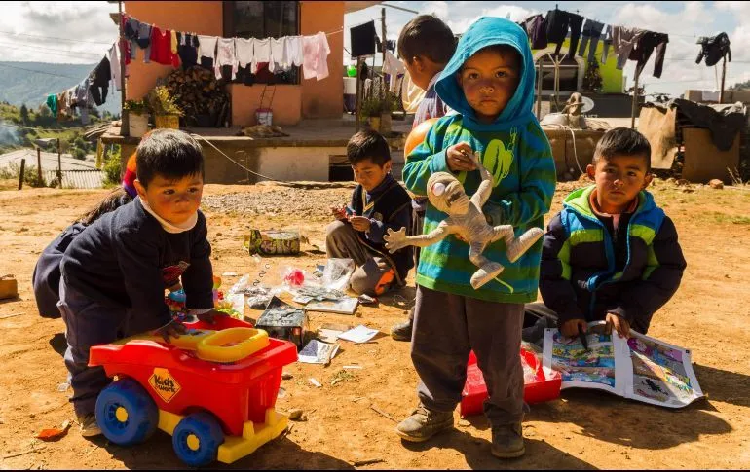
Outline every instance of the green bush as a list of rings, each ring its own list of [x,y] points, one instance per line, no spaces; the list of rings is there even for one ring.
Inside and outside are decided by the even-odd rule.
[[[105,177],[105,184],[112,185],[119,185],[122,180],[122,173],[121,150],[121,146],[115,146],[115,150],[109,154],[103,166],[103,169]]]
[[[46,186],[44,179],[40,180],[37,173],[36,166],[32,165],[24,166],[24,175],[23,180],[26,185],[36,188]],[[0,179],[18,179],[20,171],[20,163],[10,163],[7,167],[0,169]]]
[[[81,160],[85,160],[87,154],[86,150],[76,147],[71,149],[71,154],[74,159]]]

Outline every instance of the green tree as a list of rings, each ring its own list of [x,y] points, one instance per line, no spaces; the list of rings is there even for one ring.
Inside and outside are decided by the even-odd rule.
[[[81,160],[85,160],[87,152],[83,149],[76,147],[75,147],[71,149],[71,154],[74,159]]]
[[[22,124],[24,125],[28,125],[29,123],[29,111],[25,104],[22,104],[19,110],[19,116]]]
[[[103,168],[105,179],[105,184],[112,185],[119,185],[122,179],[122,170],[123,168],[121,158],[121,146],[114,146],[114,151],[109,154],[105,161]]]

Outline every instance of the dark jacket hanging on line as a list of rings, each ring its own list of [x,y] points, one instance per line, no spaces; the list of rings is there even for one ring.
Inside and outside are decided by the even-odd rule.
[[[728,54],[730,63],[731,61],[731,54],[730,41],[728,36],[724,31],[718,35],[711,37],[699,37],[696,43],[700,45],[701,49],[696,58],[695,63],[698,64],[705,56],[705,64],[710,67],[716,64]]]

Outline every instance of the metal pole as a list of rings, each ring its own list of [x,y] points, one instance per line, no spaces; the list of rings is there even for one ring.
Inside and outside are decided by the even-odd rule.
[[[639,92],[639,76],[640,74],[636,71],[635,77],[635,81],[633,94],[631,114],[631,129],[635,129],[635,118],[638,104]]]
[[[22,189],[24,175],[25,165],[25,159],[21,159],[20,169],[19,174],[19,179],[18,190]]]
[[[723,61],[722,72],[721,87],[720,91],[719,104],[725,103],[724,102],[725,85],[726,71],[726,56],[724,56]]]

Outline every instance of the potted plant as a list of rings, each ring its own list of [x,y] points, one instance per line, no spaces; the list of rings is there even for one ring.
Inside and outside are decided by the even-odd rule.
[[[176,104],[168,89],[164,86],[158,86],[148,94],[147,100],[154,114],[155,127],[160,128],[179,128],[179,117],[183,116],[183,111]]]
[[[380,123],[380,132],[385,135],[389,134],[392,130],[392,113],[395,108],[395,98],[394,94],[387,90],[385,90],[381,108]]]
[[[148,114],[149,108],[147,103],[143,100],[126,100],[123,109],[127,111],[129,124],[129,135],[135,137],[140,137],[148,131],[149,112]]]
[[[382,109],[383,111],[383,102],[380,97],[373,95],[367,95],[364,99],[360,108],[360,112],[362,117],[367,119],[371,128],[380,132]]]

